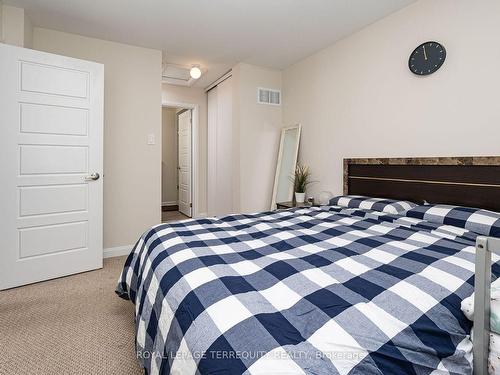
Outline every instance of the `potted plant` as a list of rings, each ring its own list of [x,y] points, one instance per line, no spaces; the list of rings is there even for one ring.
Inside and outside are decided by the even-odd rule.
[[[293,178],[295,197],[296,203],[304,203],[305,199],[306,187],[314,181],[310,180],[311,175],[310,171],[308,167],[299,163],[298,163],[296,167],[295,172]]]

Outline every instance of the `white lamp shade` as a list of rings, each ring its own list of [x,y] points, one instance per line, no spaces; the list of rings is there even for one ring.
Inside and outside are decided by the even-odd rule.
[[[195,66],[193,66],[190,70],[190,76],[194,79],[198,79],[200,78],[202,73],[199,67]]]

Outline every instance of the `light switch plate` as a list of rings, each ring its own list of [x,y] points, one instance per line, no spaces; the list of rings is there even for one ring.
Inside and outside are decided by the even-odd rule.
[[[152,134],[148,134],[148,140],[147,144],[150,145],[155,145],[155,134],[151,133]]]

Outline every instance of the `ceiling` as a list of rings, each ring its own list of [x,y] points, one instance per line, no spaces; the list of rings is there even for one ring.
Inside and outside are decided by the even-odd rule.
[[[197,86],[207,85],[232,67],[237,61],[274,68],[282,69],[383,17],[410,4],[416,0],[115,0],[4,0],[5,4],[22,7],[36,26],[140,46],[165,50],[166,62],[183,65],[200,64],[207,73],[197,82]]]

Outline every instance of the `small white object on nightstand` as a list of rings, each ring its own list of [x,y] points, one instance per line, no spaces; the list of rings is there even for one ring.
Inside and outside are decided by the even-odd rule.
[[[333,193],[329,191],[322,191],[319,195],[319,204],[322,205],[328,205],[328,204],[330,200],[333,196]]]

